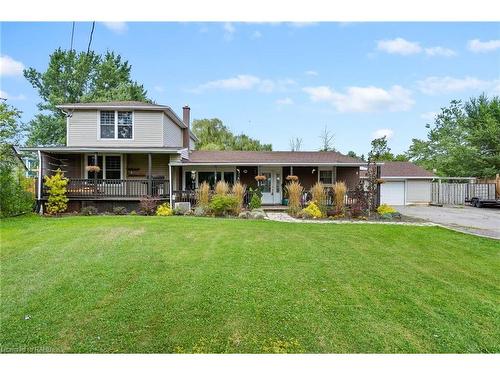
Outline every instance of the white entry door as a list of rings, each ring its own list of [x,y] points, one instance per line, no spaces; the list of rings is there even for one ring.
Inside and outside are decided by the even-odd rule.
[[[261,175],[266,176],[266,180],[262,182],[262,204],[281,204],[282,199],[281,178],[281,168],[271,169],[270,168],[264,169],[264,167],[261,171]]]

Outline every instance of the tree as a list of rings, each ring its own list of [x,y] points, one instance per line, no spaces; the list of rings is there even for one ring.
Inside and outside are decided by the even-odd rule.
[[[0,160],[3,161],[11,154],[10,151],[11,144],[17,144],[22,136],[23,128],[20,121],[21,115],[21,111],[3,101],[0,101]]]
[[[23,129],[20,120],[21,112],[15,108],[4,102],[0,102],[0,216],[5,217],[27,212],[32,209],[34,200],[33,194],[27,191],[29,186],[29,182],[23,174],[24,168],[19,160],[15,155],[11,145],[18,143]]]
[[[301,150],[302,142],[302,138],[297,137],[295,138],[290,139],[289,143],[290,147],[290,150],[294,152],[296,151],[300,151]]]
[[[220,119],[214,118],[212,119],[206,119],[194,120],[192,124],[192,130],[199,140],[196,145],[197,150],[233,150],[256,151],[272,151],[272,144],[262,144],[257,140],[251,138],[245,134],[235,135],[226,127]]]
[[[334,139],[334,134],[329,131],[326,127],[324,129],[320,136],[321,142],[321,147],[319,151],[335,151],[335,149],[333,145]]]
[[[348,151],[347,156],[353,157],[354,158],[358,158],[364,161],[365,161],[365,157],[364,154],[362,154],[359,156],[353,151]]]
[[[127,61],[123,61],[120,55],[116,55],[112,52],[106,52],[103,57],[90,50],[90,53],[63,50],[59,48],[49,57],[49,65],[45,72],[40,72],[33,68],[29,68],[24,71],[24,76],[37,91],[42,100],[38,105],[40,112],[28,125],[28,137],[27,144],[32,145],[59,145],[65,143],[65,115],[55,107],[64,103],[93,102],[117,100],[128,100],[149,101],[144,87],[131,79],[131,67]]]
[[[449,106],[441,109],[441,113],[436,116],[433,126],[429,124],[425,125],[429,130],[426,140],[413,139],[407,155],[414,162],[429,170],[435,169],[437,174],[441,176],[469,176],[486,178],[494,176],[500,169],[500,101],[498,97],[488,99],[484,94],[477,98],[471,98],[466,104],[459,101],[451,101]]]
[[[386,136],[382,136],[384,137],[373,139],[371,142],[371,149],[368,155],[368,159],[373,161],[388,160],[392,160],[394,157],[391,150],[388,146],[388,144]]]

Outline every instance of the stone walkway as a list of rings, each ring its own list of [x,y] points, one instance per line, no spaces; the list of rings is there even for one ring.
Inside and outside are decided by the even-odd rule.
[[[297,219],[292,217],[285,212],[266,212],[267,217],[269,220],[282,222],[303,223],[326,224],[361,224],[398,225],[421,226],[440,226],[434,223],[428,222],[423,223],[421,222],[418,223],[414,222],[385,222],[365,221],[331,220],[315,220]]]

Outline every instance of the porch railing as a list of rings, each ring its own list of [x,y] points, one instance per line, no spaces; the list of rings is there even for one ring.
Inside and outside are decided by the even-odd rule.
[[[93,198],[97,199],[108,198],[140,198],[149,195],[156,197],[169,197],[169,180],[165,179],[139,179],[135,180],[129,179],[92,179],[70,178],[66,189],[68,198]],[[48,190],[44,184],[43,189],[43,195],[48,196]],[[151,189],[149,185],[151,183]]]

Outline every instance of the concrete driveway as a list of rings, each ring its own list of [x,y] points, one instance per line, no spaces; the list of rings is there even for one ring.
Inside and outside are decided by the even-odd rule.
[[[455,207],[415,206],[396,206],[395,208],[404,215],[422,219],[439,224],[465,232],[473,234],[491,237],[500,239],[500,208],[478,208],[467,206],[461,207],[457,206]]]

